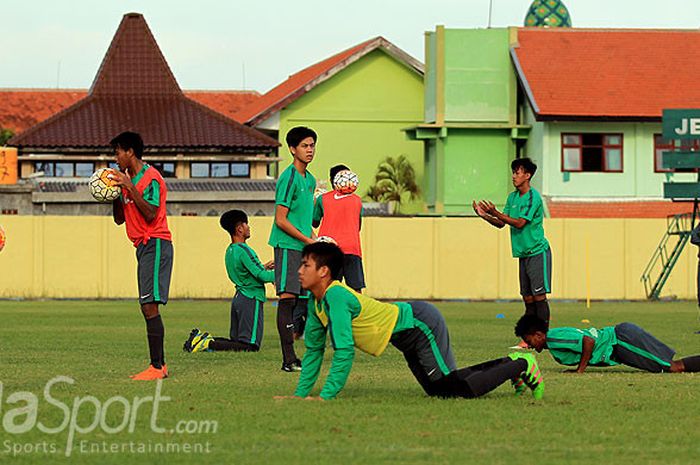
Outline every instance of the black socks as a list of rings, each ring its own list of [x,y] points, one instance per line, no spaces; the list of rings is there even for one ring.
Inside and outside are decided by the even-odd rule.
[[[293,310],[293,317],[294,333],[300,337],[304,332],[308,309],[309,298],[297,298],[295,306]]]
[[[165,364],[164,357],[164,350],[163,346],[164,342],[164,328],[160,314],[150,319],[146,318],[147,337],[148,341],[151,363],[156,368],[161,368]]]
[[[293,345],[294,341],[293,333],[294,329],[293,314],[297,299],[295,298],[285,298],[279,300],[278,304],[277,319],[277,326],[280,339],[284,364],[289,364],[297,360]]]
[[[540,301],[535,301],[534,303],[536,310],[536,314],[538,318],[544,321],[549,328],[550,311],[547,299]]]
[[[259,351],[259,347],[252,344],[236,341],[225,338],[219,337],[215,337],[214,340],[209,343],[208,349],[214,351],[240,351],[255,352]]]

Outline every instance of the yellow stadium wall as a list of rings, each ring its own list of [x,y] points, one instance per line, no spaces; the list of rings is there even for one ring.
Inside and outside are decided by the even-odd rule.
[[[362,237],[368,296],[390,299],[518,299],[517,261],[511,257],[508,228],[498,231],[477,218],[365,218],[363,224]],[[7,243],[0,255],[0,298],[135,298],[137,294],[135,249],[127,239],[123,227],[116,227],[108,217],[54,217],[4,216],[0,221],[7,234]],[[665,219],[550,219],[545,221],[545,229],[553,251],[553,299],[585,299],[587,294],[587,268],[590,276],[590,293],[592,299],[645,299],[644,290],[639,277],[666,228]],[[174,217],[169,219],[175,248],[175,258],[170,298],[230,298],[234,289],[226,276],[223,258],[229,240],[218,224],[218,218],[200,217]],[[695,297],[696,248],[688,244],[662,294],[690,300]],[[252,217],[251,222],[252,236],[250,243],[264,262],[272,258],[272,250],[266,244],[272,217]],[[271,285],[267,295],[275,295]]]

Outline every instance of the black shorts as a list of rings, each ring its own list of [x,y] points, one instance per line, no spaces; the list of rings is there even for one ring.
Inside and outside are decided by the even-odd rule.
[[[136,254],[138,265],[137,270],[139,297],[139,302],[141,305],[151,303],[166,304],[168,300],[169,289],[173,263],[173,248],[172,244],[169,240],[157,238],[151,238],[144,244],[139,244],[136,250]]]
[[[289,293],[297,296],[302,295],[306,295],[306,291],[301,288],[298,271],[301,265],[301,260],[302,252],[297,250],[274,247],[275,277],[276,294],[279,296],[283,293]]]
[[[256,299],[248,297],[237,291],[232,300],[231,305],[230,339],[234,341],[250,344],[260,348],[263,335],[264,316],[263,309],[263,303]]]
[[[456,369],[456,365],[450,345],[448,329],[445,321],[442,315],[436,307],[429,303],[421,301],[409,302],[413,310],[414,322],[414,328],[405,330],[392,335],[390,342],[403,353],[408,364],[415,377],[427,392],[431,383],[440,379]]]
[[[622,364],[643,370],[656,373],[663,372],[669,372],[675,351],[635,324],[626,322],[615,325],[615,331],[617,338],[617,343],[614,347],[611,359]]]
[[[552,260],[551,247],[539,254],[532,256],[519,258],[519,270],[520,292],[522,296],[531,296],[551,293],[551,284]]]
[[[358,291],[366,287],[365,282],[362,262],[362,258],[359,256],[351,254],[344,254],[343,266],[339,280],[344,279],[346,285],[353,289]]]

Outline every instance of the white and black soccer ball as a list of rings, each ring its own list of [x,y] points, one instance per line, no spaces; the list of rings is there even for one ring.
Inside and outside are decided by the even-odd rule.
[[[333,238],[330,236],[321,236],[316,238],[316,242],[320,242],[329,243],[337,245],[337,243],[334,238]]]
[[[341,194],[350,194],[355,192],[358,186],[359,182],[358,176],[353,172],[349,170],[342,170],[336,174],[333,180],[333,186],[336,191]]]
[[[121,187],[117,186],[111,177],[114,173],[114,170],[110,168],[101,168],[93,173],[88,183],[88,187],[91,194],[98,202],[107,203],[116,200],[121,194]]]

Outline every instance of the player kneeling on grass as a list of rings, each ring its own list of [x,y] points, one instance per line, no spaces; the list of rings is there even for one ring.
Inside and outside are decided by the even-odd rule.
[[[563,365],[576,366],[575,372],[583,373],[588,366],[612,366],[620,364],[655,373],[663,373],[696,372],[700,371],[700,356],[693,356],[673,361],[675,351],[635,324],[626,322],[602,328],[579,329],[571,327],[548,328],[547,323],[533,315],[526,314],[516,323],[515,334],[538,352],[548,349],[554,360]]]
[[[208,333],[193,329],[182,349],[188,352],[213,351],[259,351],[263,334],[263,305],[265,301],[265,284],[274,282],[273,261],[263,265],[254,250],[245,243],[250,237],[250,228],[246,213],[240,210],[229,210],[220,217],[220,226],[229,233],[231,240],[225,255],[225,264],[229,279],[236,285],[236,292],[231,303],[230,338],[214,337]]]
[[[352,366],[356,348],[375,356],[380,356],[390,342],[403,353],[409,367],[418,381],[429,396],[474,398],[485,394],[511,379],[520,395],[528,385],[536,398],[541,398],[545,387],[534,354],[517,354],[457,370],[449,341],[448,330],[443,316],[433,305],[421,301],[409,302],[383,303],[358,293],[337,280],[343,265],[343,252],[336,244],[319,242],[304,246],[299,274],[302,286],[311,292],[305,334],[306,351],[302,363],[303,368],[294,397],[303,398],[309,395],[318,377],[323,358],[328,332],[334,352],[329,374],[320,393],[320,399],[327,400],[335,398],[345,385]]]

